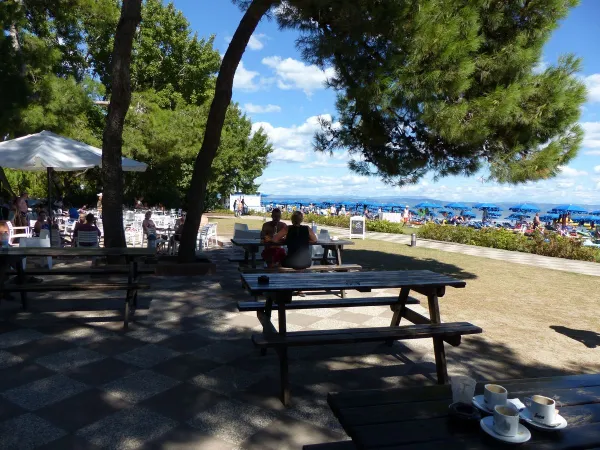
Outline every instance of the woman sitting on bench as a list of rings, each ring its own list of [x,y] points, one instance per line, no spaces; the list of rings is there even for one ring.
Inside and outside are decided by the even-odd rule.
[[[280,242],[284,241],[288,248],[288,252],[281,265],[285,267],[299,270],[309,268],[312,264],[312,256],[309,244],[317,242],[317,238],[310,227],[301,225],[303,218],[303,213],[299,211],[295,211],[291,216],[292,225],[281,230],[273,237],[273,242]]]

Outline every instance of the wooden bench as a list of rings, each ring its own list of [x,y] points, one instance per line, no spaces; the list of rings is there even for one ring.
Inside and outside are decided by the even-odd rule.
[[[341,441],[337,442],[326,443],[307,445],[303,446],[303,450],[356,450],[356,447],[353,441]]]
[[[456,322],[399,326],[365,328],[334,330],[324,330],[289,332],[282,334],[277,333],[266,314],[259,312],[259,318],[266,332],[252,335],[252,342],[263,351],[269,348],[273,348],[277,351],[280,363],[281,400],[285,406],[289,404],[290,393],[289,389],[288,347],[341,344],[353,344],[371,342],[388,342],[396,340],[431,338],[435,340],[448,339],[452,340],[465,335],[482,333],[482,328],[466,322]],[[439,372],[446,373],[445,358],[439,361],[436,357],[436,366]],[[445,367],[437,367],[440,363]]]
[[[372,298],[354,298],[318,300],[298,300],[286,305],[286,310],[316,309],[319,308],[338,308],[355,307],[378,306],[390,306],[398,302],[398,297],[376,297]],[[238,302],[238,310],[241,312],[260,311],[264,311],[266,306],[266,302],[258,301],[253,302]],[[419,300],[412,297],[408,297],[406,304],[420,304]]]
[[[242,266],[250,264],[252,262],[251,259],[247,259],[246,260],[244,256],[236,256],[232,257],[228,257],[228,262],[239,263],[241,267]],[[312,261],[318,262],[323,260],[323,258],[321,257],[314,257],[313,256]],[[331,257],[327,257],[326,261],[336,262],[336,258]],[[264,259],[260,258],[256,258],[255,262],[260,263],[264,263]]]
[[[25,283],[21,284],[3,283],[0,287],[0,293],[4,292],[8,293],[15,292],[19,293],[38,292],[63,291],[71,292],[76,291],[112,291],[123,290],[127,291],[125,299],[124,328],[128,328],[131,311],[137,306],[137,291],[140,289],[149,289],[149,285],[136,282],[131,283],[127,282],[83,283],[78,284],[59,282],[43,282],[41,283]],[[21,295],[22,308],[27,311],[27,299],[25,295]]]
[[[117,265],[113,266],[87,267],[88,268],[79,267],[75,268],[61,267],[53,267],[52,269],[42,268],[26,268],[26,276],[42,276],[46,275],[50,276],[55,275],[89,275],[104,274],[108,275],[129,274],[130,270],[129,266],[122,266]],[[137,272],[138,275],[151,274],[155,274],[155,269],[153,265],[152,267],[138,267]],[[12,270],[7,273],[10,275],[17,275],[16,271]]]

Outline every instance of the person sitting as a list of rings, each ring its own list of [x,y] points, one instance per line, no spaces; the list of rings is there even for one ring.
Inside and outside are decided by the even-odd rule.
[[[69,218],[70,220],[75,221],[79,219],[79,210],[73,206],[71,206],[68,210]]]
[[[261,231],[261,240],[267,243],[272,241],[279,231],[287,227],[286,223],[281,222],[281,210],[278,208],[274,208],[271,213],[272,220],[263,224]],[[268,246],[263,251],[261,255],[267,264],[267,267],[274,267],[282,262],[286,255],[285,251],[282,247]]]
[[[312,265],[312,256],[309,244],[317,242],[317,238],[311,228],[301,224],[303,220],[303,214],[297,211],[292,214],[291,220],[293,225],[281,229],[273,238],[274,242],[285,242],[288,248],[288,252],[281,265],[285,267],[299,270],[307,268]]]
[[[35,237],[39,237],[42,229],[50,230],[50,227],[47,220],[47,216],[45,212],[40,212],[36,221],[33,228],[33,236]]]
[[[96,220],[95,216],[91,213],[90,213],[85,216],[85,223],[77,223],[74,229],[73,235],[74,237],[74,242],[77,243],[77,238],[78,232],[83,231],[96,231],[99,237],[101,236],[101,232],[96,225]],[[81,246],[94,246],[94,243],[81,243]]]
[[[179,242],[181,238],[182,230],[183,232],[183,227],[185,223],[186,214],[185,212],[181,214],[181,216],[175,223],[173,236],[170,237],[170,246],[173,247],[175,241]]]

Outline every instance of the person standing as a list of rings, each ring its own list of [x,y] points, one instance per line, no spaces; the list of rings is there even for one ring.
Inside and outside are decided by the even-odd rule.
[[[238,201],[236,198],[233,203],[233,206],[234,216],[237,217],[237,209]]]
[[[534,230],[539,228],[541,225],[541,221],[539,211],[535,216],[533,220],[533,226]]]
[[[406,205],[404,210],[402,214],[403,222],[403,226],[405,226],[409,223],[410,219],[410,212],[409,207],[410,206]]]
[[[20,196],[16,200],[16,212],[14,220],[16,226],[29,226],[28,219],[27,220],[28,212],[28,205],[27,201],[29,198],[27,191],[23,191]]]

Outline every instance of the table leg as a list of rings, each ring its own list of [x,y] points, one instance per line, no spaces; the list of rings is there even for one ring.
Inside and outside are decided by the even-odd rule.
[[[437,378],[438,384],[448,384],[447,364],[446,359],[443,339],[438,337],[439,338],[433,338],[434,352],[436,364]],[[438,299],[437,293],[434,292],[427,295],[431,322],[439,324],[441,322]]]
[[[336,262],[338,266],[342,265],[341,246],[337,245],[339,246],[335,246],[335,250]],[[341,298],[346,298],[346,291],[342,289],[341,292]]]
[[[263,313],[266,317],[270,324],[271,316],[272,316],[273,298],[271,294],[267,294],[266,297],[265,309]],[[260,351],[261,356],[265,356],[267,353],[267,348],[262,348]],[[263,323],[263,333],[267,333],[271,332],[271,330],[267,329]],[[261,311],[260,313],[260,311],[256,313],[259,317],[259,321],[260,319]]]
[[[328,262],[327,258],[328,258],[329,251],[329,247],[325,245],[323,245],[323,253],[321,261],[321,265],[326,265]]]
[[[289,372],[288,361],[288,348],[284,346],[278,350],[280,362],[280,373],[281,401],[285,406],[289,406],[290,402]],[[285,335],[287,331],[285,306],[288,299],[291,299],[291,293],[277,293],[279,330],[279,334]]]
[[[17,284],[25,284],[26,280],[26,276],[25,271],[23,267],[23,258],[16,258]],[[20,292],[22,307],[23,310],[27,310],[27,293],[24,291]]]
[[[391,308],[394,312],[391,322],[390,327],[398,327],[403,316],[406,305],[407,300],[410,292],[410,288],[403,287],[400,291],[397,303],[391,305]],[[394,341],[391,340],[386,341],[388,346],[392,346]]]

